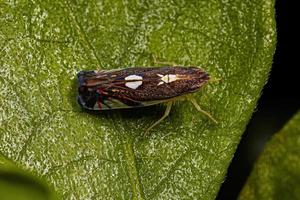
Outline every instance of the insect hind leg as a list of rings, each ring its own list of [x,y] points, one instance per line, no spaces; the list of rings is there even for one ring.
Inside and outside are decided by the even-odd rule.
[[[172,101],[171,101],[167,103],[167,107],[163,116],[153,124],[146,130],[144,135],[147,135],[151,129],[157,125],[166,118],[169,114],[171,110],[173,103]]]
[[[194,98],[190,96],[189,97],[188,95],[187,100],[191,102],[198,111],[205,115],[211,120],[215,123],[218,124],[218,121],[214,119],[211,115],[212,114],[210,114],[206,111],[205,111],[202,109],[201,108],[195,99],[196,98]]]
[[[174,62],[162,61],[157,59],[155,55],[152,56],[153,60],[153,62],[156,66],[156,64],[160,65],[175,66],[183,66],[181,65],[180,65]]]

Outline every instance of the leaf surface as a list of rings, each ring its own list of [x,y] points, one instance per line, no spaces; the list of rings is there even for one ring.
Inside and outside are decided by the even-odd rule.
[[[298,112],[284,127],[280,132],[275,134],[265,148],[255,165],[253,170],[244,187],[238,199],[245,199],[249,200],[254,199],[280,199],[284,200],[295,199],[300,199],[300,187],[299,189],[300,181],[300,112]]]
[[[216,1],[212,0],[202,1],[96,1],[2,1],[0,8],[0,148],[1,154],[19,166],[29,170],[53,185],[57,192],[65,199],[211,199],[215,198],[244,129],[253,111],[269,72],[275,47],[274,0],[257,1]],[[200,113],[188,102],[180,102],[173,107],[170,117],[153,129],[151,137],[142,137],[146,128],[160,118],[164,111],[165,106],[157,106],[119,111],[104,112],[93,114],[82,111],[76,103],[76,73],[84,69],[109,69],[133,66],[153,66],[153,57],[185,65],[196,65],[210,73],[212,77],[222,81],[212,83],[203,88],[195,97],[204,110],[212,114],[220,123],[216,126]]]
[[[4,157],[0,155],[0,192],[1,200],[54,200],[58,198],[55,195],[44,182],[33,176],[33,175],[18,168],[12,163]]]

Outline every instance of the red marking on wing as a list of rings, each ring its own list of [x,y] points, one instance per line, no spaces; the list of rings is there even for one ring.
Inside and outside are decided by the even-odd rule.
[[[101,110],[102,108],[101,100],[100,102],[98,99],[97,104],[99,109]],[[101,97],[100,96],[100,98],[101,98]]]

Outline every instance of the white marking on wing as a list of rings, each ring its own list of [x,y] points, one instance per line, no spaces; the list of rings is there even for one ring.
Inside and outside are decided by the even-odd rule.
[[[162,77],[161,80],[166,83],[170,82],[169,81],[169,79],[168,75],[166,75]]]
[[[135,75],[130,75],[126,77],[125,76],[125,80],[136,80],[138,81],[134,81],[126,82],[125,85],[126,86],[129,88],[133,89],[137,89],[141,84],[142,86],[142,82],[143,78],[141,76]]]
[[[162,81],[158,83],[160,84],[157,85],[160,85],[164,83],[169,83],[173,82],[177,80],[180,80],[181,79],[178,75],[174,74],[169,74],[165,75],[158,75],[160,76]]]
[[[164,83],[163,81],[162,81],[157,84],[160,85]]]
[[[177,75],[171,74],[168,75],[169,78],[168,83],[175,81],[180,79]]]

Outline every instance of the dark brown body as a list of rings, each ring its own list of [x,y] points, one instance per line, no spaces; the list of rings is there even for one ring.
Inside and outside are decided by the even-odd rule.
[[[158,103],[179,96],[197,91],[199,88],[209,80],[209,75],[200,68],[174,66],[176,67],[162,67],[140,68],[130,68],[117,70],[103,71],[81,71],[78,75],[78,80],[79,84],[78,89],[79,94],[78,98],[79,104],[88,109],[98,110],[111,109],[152,105],[149,102],[157,101]]]

